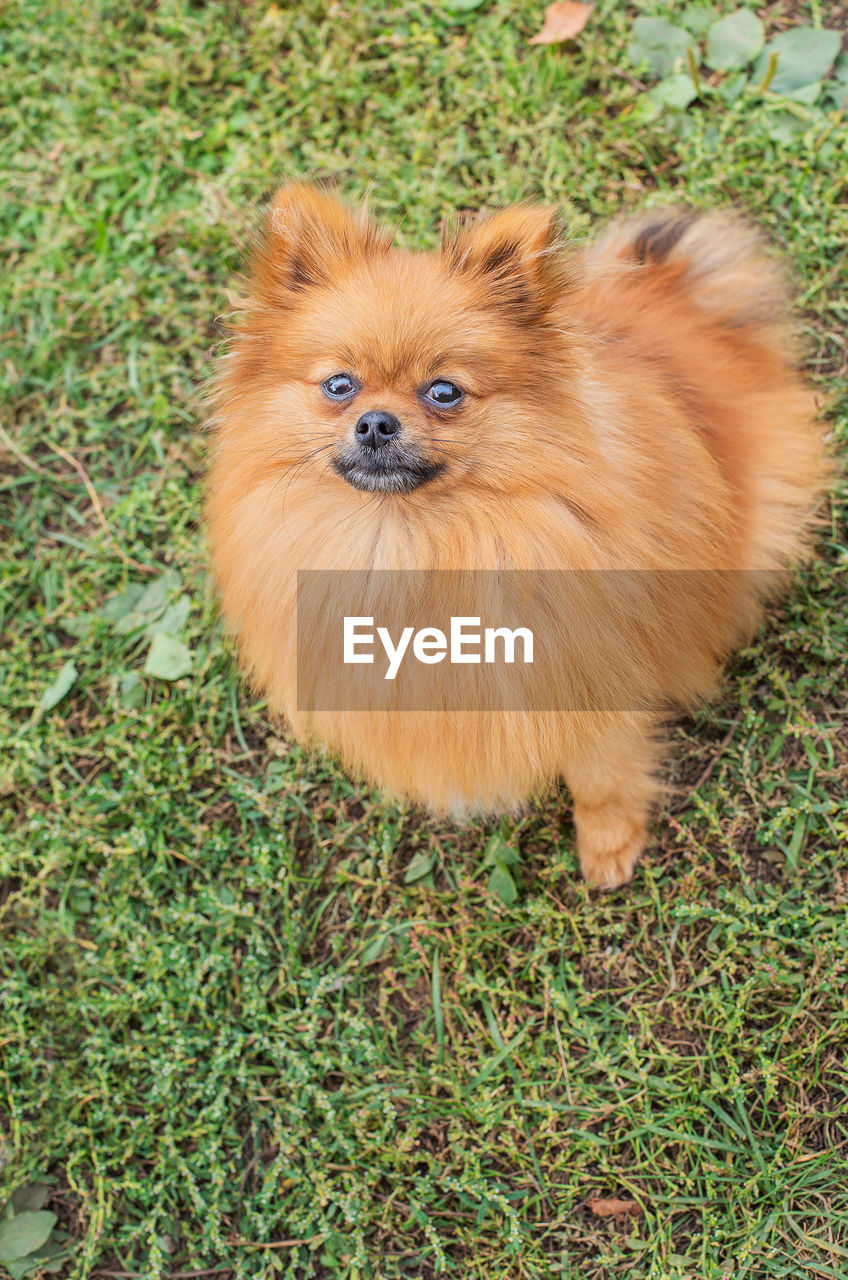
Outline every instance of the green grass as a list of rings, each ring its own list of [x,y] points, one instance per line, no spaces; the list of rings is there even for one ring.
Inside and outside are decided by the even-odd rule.
[[[444,214],[532,195],[559,202],[576,237],[619,208],[671,197],[747,209],[795,269],[810,374],[845,451],[848,152],[844,119],[773,142],[770,105],[708,97],[688,110],[686,132],[638,118],[639,81],[625,53],[634,9],[603,1],[574,49],[529,48],[543,4],[495,0],[455,21],[440,5],[197,2],[52,4],[2,6],[1,233],[10,251],[0,284],[0,468],[0,872],[2,876],[0,1074],[5,1192],[46,1178],[63,1274],[76,1276],[425,1277],[708,1278],[844,1277],[848,1272],[848,742],[846,738],[846,506],[838,493],[821,533],[821,559],[729,673],[722,701],[674,729],[673,793],[633,886],[607,897],[591,895],[578,879],[567,796],[548,796],[502,834],[519,857],[520,900],[508,908],[488,892],[483,856],[492,828],[443,826],[389,805],[291,743],[240,684],[210,598],[198,520],[203,452],[197,399],[245,226],[280,175],[330,175],[401,224],[406,243],[430,243]],[[151,633],[170,625],[193,652],[192,673],[170,684],[143,673]],[[763,10],[770,32],[803,20],[837,26],[840,4],[775,4]],[[588,1201],[613,1196],[637,1202],[641,1212],[603,1219]],[[71,688],[52,710],[39,702],[67,663]],[[405,884],[405,871],[423,853],[432,874]]]

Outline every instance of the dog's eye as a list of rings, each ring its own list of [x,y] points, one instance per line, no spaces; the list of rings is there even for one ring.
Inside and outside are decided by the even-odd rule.
[[[336,400],[346,399],[354,394],[358,389],[358,385],[351,375],[343,373],[333,375],[321,383],[322,389],[329,398]]]
[[[441,407],[454,407],[463,399],[463,392],[456,384],[442,379],[438,379],[429,385],[423,393],[424,397],[432,403]]]

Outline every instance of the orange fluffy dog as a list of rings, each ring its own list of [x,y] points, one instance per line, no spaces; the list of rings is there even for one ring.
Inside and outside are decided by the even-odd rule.
[[[590,883],[611,888],[631,878],[657,798],[659,706],[685,706],[713,690],[722,657],[749,634],[783,570],[803,556],[827,469],[810,396],[795,373],[781,280],[750,229],[731,215],[666,210],[617,223],[579,252],[559,244],[551,210],[521,204],[452,232],[434,255],[397,249],[390,234],[324,191],[293,184],[277,193],[252,259],[240,318],[214,387],[214,447],[206,510],[222,604],[253,679],[304,740],[323,743],[379,786],[443,813],[512,809],[562,775],[572,791],[580,866]],[[557,664],[540,667],[539,680],[570,685],[566,709],[547,693],[525,710],[493,710],[483,699],[466,710],[298,709],[297,573],[307,570],[578,570],[542,602],[549,628],[564,637]],[[595,570],[632,572],[643,598],[622,622],[590,626],[605,597],[585,585]],[[309,652],[335,662],[336,642],[319,628],[309,636]],[[695,570],[722,585],[694,591],[685,571]],[[379,607],[379,584],[361,614]],[[594,691],[581,703],[581,681]],[[587,621],[580,639],[573,618]]]

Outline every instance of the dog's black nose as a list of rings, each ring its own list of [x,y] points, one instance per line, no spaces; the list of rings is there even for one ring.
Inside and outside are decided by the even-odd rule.
[[[376,450],[385,444],[399,433],[401,429],[401,423],[394,415],[386,411],[378,410],[373,410],[362,415],[356,424],[355,433],[360,445]]]

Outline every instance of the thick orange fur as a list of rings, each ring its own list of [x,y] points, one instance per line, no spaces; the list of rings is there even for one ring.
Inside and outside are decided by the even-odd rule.
[[[643,684],[671,704],[685,705],[712,692],[721,656],[751,633],[767,591],[791,563],[803,559],[827,470],[811,397],[796,374],[781,278],[749,228],[732,215],[665,210],[615,224],[582,252],[561,247],[551,211],[524,204],[449,234],[436,255],[401,251],[360,212],[311,187],[289,186],[277,193],[250,265],[242,313],[214,384],[213,443],[206,512],[218,589],[250,675],[304,741],[324,743],[353,770],[440,813],[512,808],[562,775],[573,793],[580,865],[589,881],[608,888],[630,879],[658,793],[656,717],[646,711],[301,713],[296,710],[296,575],[298,569],[613,569],[760,570],[743,590],[695,606],[673,574],[665,575],[656,611],[664,626],[647,645],[641,630],[608,656],[612,678],[634,698]],[[365,409],[393,412],[424,458],[444,464],[437,478],[410,493],[363,494],[328,465]],[[451,378],[468,393],[449,420],[429,414],[417,393],[433,377]],[[334,405],[321,393],[321,381],[342,370],[362,383],[355,405]],[[590,600],[570,599],[568,610],[592,609]]]

